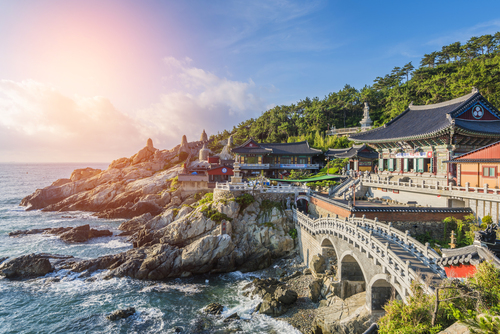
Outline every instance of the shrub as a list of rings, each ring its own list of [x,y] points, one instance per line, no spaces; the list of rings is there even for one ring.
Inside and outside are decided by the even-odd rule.
[[[298,234],[297,229],[293,228],[287,233],[289,234],[291,238],[295,240],[297,238]]]
[[[206,193],[200,201],[199,199],[198,205],[203,205],[201,204],[209,203],[213,201],[213,193]]]

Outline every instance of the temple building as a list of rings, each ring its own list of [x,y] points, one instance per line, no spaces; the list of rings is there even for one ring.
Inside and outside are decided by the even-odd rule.
[[[484,147],[483,147],[460,156],[447,162],[457,166],[457,186],[466,186],[467,182],[470,187],[477,187],[500,188],[500,141]]]
[[[496,142],[500,137],[500,112],[492,105],[474,88],[470,94],[445,102],[429,105],[410,105],[405,111],[381,127],[367,131],[350,135],[350,139],[359,143],[365,143],[376,149],[379,155],[378,170],[390,173],[417,173],[431,175],[447,179],[456,177],[456,164],[446,164],[445,162],[483,146]]]
[[[258,143],[250,138],[246,142],[239,146],[232,149],[232,153],[236,155],[235,160],[238,162],[244,176],[248,177],[253,175],[257,175],[263,172],[266,177],[278,178],[280,173],[286,170],[302,169],[309,170],[316,172],[320,169],[320,165],[312,160],[323,152],[318,149],[310,148],[307,141],[292,143]]]
[[[352,147],[339,149],[329,149],[325,154],[328,159],[333,159],[337,158],[342,159],[349,158],[349,163],[347,166],[347,170],[353,170],[362,172],[367,171],[372,172],[374,167],[375,160],[378,159],[378,153],[366,145],[362,144],[360,145],[353,145]]]

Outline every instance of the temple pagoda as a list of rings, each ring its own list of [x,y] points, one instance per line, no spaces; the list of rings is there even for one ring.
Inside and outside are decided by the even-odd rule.
[[[404,173],[426,173],[444,177],[455,176],[456,170],[454,163],[448,166],[445,162],[478,148],[495,142],[500,139],[500,111],[491,104],[474,88],[470,94],[445,102],[428,105],[416,105],[410,104],[406,110],[386,124],[378,128],[351,135],[350,139],[359,143],[365,143],[376,149],[379,155],[378,170],[382,171]]]

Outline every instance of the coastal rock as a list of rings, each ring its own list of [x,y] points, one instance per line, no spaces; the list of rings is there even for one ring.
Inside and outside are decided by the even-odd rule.
[[[108,230],[101,230],[91,229],[89,225],[85,225],[73,228],[66,232],[60,234],[60,238],[64,241],[71,243],[78,243],[85,242],[92,238],[107,236],[111,236],[114,234]]]
[[[117,169],[124,168],[130,165],[131,163],[130,159],[125,157],[118,159],[111,161],[113,162],[109,165],[108,169],[117,168]]]
[[[107,219],[116,218],[121,218],[130,219],[134,217],[140,216],[146,213],[148,213],[154,216],[158,215],[162,210],[155,202],[151,202],[140,201],[132,205],[127,205],[114,209],[103,211],[105,212],[94,214],[100,218],[109,218]]]
[[[72,173],[69,179],[73,182],[85,179],[87,179],[96,175],[102,172],[103,171],[99,169],[95,169],[88,167],[87,168],[79,169],[75,169]]]
[[[120,320],[118,319],[123,319],[127,318],[131,316],[136,312],[135,308],[131,307],[129,307],[129,308],[121,310],[117,310],[106,316],[107,319],[113,321]]]
[[[53,268],[48,258],[42,255],[34,254],[22,256],[13,259],[9,261],[5,262],[0,265],[0,275],[4,276],[9,279],[18,278],[24,279],[25,278],[29,278],[43,276],[52,271]]]
[[[313,256],[310,262],[310,269],[316,273],[322,273],[324,272],[326,268],[326,264],[325,259],[322,255],[317,254]]]
[[[309,297],[314,303],[318,302],[319,299],[321,295],[322,284],[322,280],[318,279],[316,280],[315,280],[309,284]]]
[[[117,228],[127,234],[121,234],[123,235],[129,235],[134,233],[137,232],[143,228],[145,224],[153,218],[150,212],[144,214],[137,217],[132,218],[132,219],[125,222],[121,223],[122,224]]]
[[[182,253],[182,266],[185,271],[186,269],[195,274],[205,273],[215,267],[216,261],[223,257],[228,255],[235,247],[231,239],[228,235],[222,235],[216,236],[208,235],[194,242],[185,248]],[[231,270],[232,268],[228,266],[227,271]]]
[[[261,304],[259,304],[257,308],[260,313],[275,317],[281,315],[287,311],[289,306],[296,302],[298,295],[296,292],[288,288],[284,283],[272,278],[268,278],[266,279],[255,279],[252,283],[253,287],[252,296],[261,296],[263,300]],[[243,289],[249,288],[247,286]]]
[[[56,187],[61,186],[68,183],[72,182],[72,180],[70,179],[59,179],[55,181],[51,184],[51,186],[55,186]]]
[[[61,239],[67,242],[77,243],[80,242],[85,242],[90,239],[105,236],[113,236],[112,232],[108,230],[101,230],[91,229],[88,224],[73,228],[71,227],[47,228],[41,229],[23,230],[19,230],[9,233],[9,236],[16,237],[34,234],[51,234],[60,236]]]
[[[215,302],[208,305],[204,308],[204,312],[208,314],[216,315],[220,315],[222,312],[224,307],[220,304]]]
[[[119,208],[129,204],[135,204],[140,198],[149,194],[159,195],[161,191],[170,187],[171,180],[181,172],[182,167],[173,165],[178,158],[175,152],[165,150],[161,151],[154,149],[149,141],[147,146],[130,158],[123,158],[113,161],[106,171],[88,168],[75,170],[72,174],[70,179],[62,179],[43,189],[39,189],[22,200],[20,204],[29,210],[42,209],[46,211],[72,211],[76,210],[100,212]],[[164,197],[157,196],[156,201],[161,208],[169,202],[169,198],[166,194]],[[174,166],[168,169],[163,170],[167,165]]]
[[[362,292],[344,300],[338,299],[333,303],[326,307],[321,307],[317,309],[317,314],[313,323],[313,327],[314,333],[334,334],[338,333],[343,334],[352,334],[363,333],[374,321],[369,311],[366,307],[366,292]]]

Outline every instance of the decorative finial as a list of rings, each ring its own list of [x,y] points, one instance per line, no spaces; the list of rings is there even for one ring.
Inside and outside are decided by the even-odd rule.
[[[413,101],[411,101],[409,105],[409,107],[413,106]]]
[[[472,89],[472,93],[478,93],[479,91],[477,87],[473,86]]]

